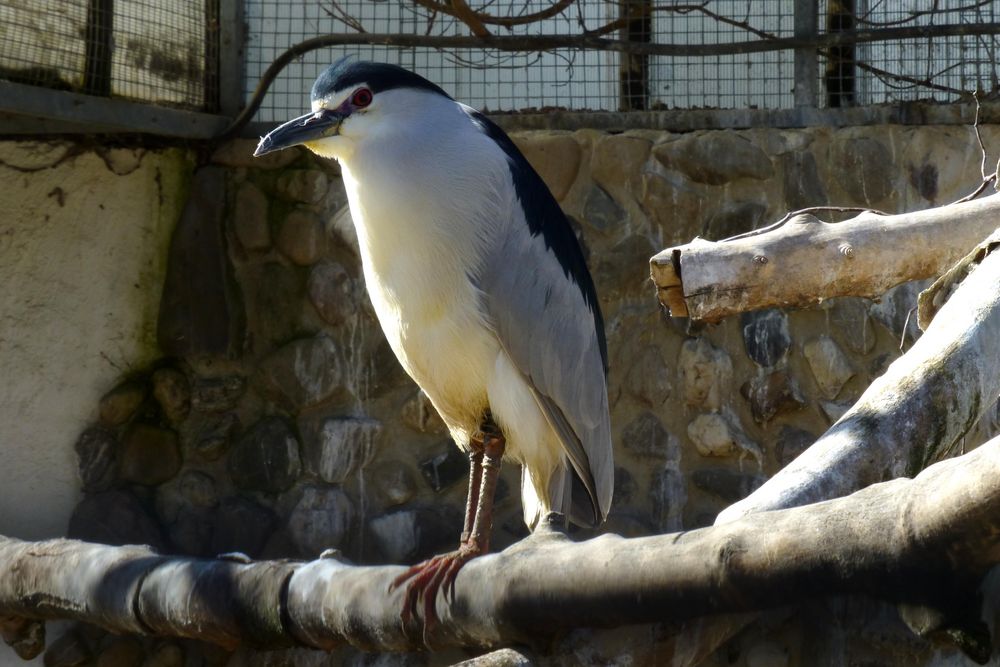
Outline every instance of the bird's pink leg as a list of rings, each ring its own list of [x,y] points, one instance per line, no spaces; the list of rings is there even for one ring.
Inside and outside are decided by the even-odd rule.
[[[401,616],[404,625],[408,625],[416,611],[419,601],[423,602],[424,639],[427,644],[430,631],[438,621],[436,610],[437,593],[443,586],[446,594],[452,591],[457,573],[468,560],[488,552],[493,516],[493,501],[506,440],[487,414],[482,427],[482,443],[473,439],[470,457],[470,485],[467,501],[465,523],[459,548],[455,551],[432,558],[409,568],[391,583],[390,592],[408,581]]]
[[[471,450],[469,455],[470,465],[470,474],[466,507],[464,523],[460,543],[464,543],[468,541],[472,533],[479,496],[483,470],[484,447],[482,442],[474,440],[470,444]]]

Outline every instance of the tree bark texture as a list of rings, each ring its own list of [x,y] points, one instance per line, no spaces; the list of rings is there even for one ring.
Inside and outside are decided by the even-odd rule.
[[[951,309],[960,319],[949,323],[950,314],[938,318],[936,327],[891,367],[885,376],[875,381],[851,410],[807,451],[749,496],[721,512],[716,523],[734,520],[751,512],[785,508],[833,498],[899,474],[911,474],[930,461],[930,450],[960,439],[995,397],[1000,377],[997,355],[991,341],[997,341],[996,279],[982,273],[957,299]],[[689,638],[675,646],[675,664],[697,665],[756,616],[731,614],[707,617],[687,623],[677,639]],[[932,286],[920,299],[933,305],[934,314],[963,286],[971,267],[979,264],[995,245],[988,239],[955,266],[962,269],[948,272],[947,287]],[[985,398],[981,406],[969,401],[960,375],[964,374]],[[964,405],[964,414],[952,415],[948,400]],[[930,381],[939,398],[921,388],[924,381]],[[893,412],[901,407],[907,411],[903,415]],[[930,329],[928,313],[923,329]],[[961,359],[949,358],[957,353]]]
[[[543,645],[564,629],[690,619],[701,615],[771,608],[823,594],[860,593],[896,601],[978,613],[975,591],[982,577],[1000,558],[1000,441],[1000,437],[964,456],[936,464],[911,480],[901,479],[869,487],[850,496],[806,507],[751,515],[723,525],[669,535],[628,539],[608,534],[579,544],[552,530],[544,530],[502,552],[472,560],[457,576],[453,600],[437,599],[441,624],[431,637],[434,645],[490,646],[515,643]],[[404,569],[398,566],[355,566],[329,558],[306,563],[214,561],[156,555],[144,547],[110,547],[63,539],[32,543],[0,537],[0,614],[36,618],[74,618],[115,631],[201,639],[232,647],[240,643],[269,649],[297,644],[327,650],[345,641],[367,650],[402,651],[423,648],[417,621],[405,628],[400,624],[401,592],[387,593],[390,582]]]
[[[846,495],[873,483],[915,473],[935,459],[947,454],[1000,395],[1000,268],[1000,252],[991,252],[982,258],[938,312],[920,339],[867,389],[851,409],[802,454],[750,495],[724,510],[716,520],[719,524],[753,512],[797,506]]]
[[[899,283],[941,275],[1000,224],[1000,194],[968,202],[891,216],[864,213],[848,221],[827,224],[808,214],[798,215],[773,231],[716,242],[699,239],[685,245],[666,249],[650,259],[651,275],[661,301],[673,315],[713,322],[735,313],[771,307],[806,307],[836,296],[877,297]]]

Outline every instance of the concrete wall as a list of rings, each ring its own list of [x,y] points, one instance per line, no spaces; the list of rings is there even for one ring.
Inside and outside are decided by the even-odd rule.
[[[73,143],[0,142],[0,379],[0,534],[32,539],[63,535],[80,491],[73,446],[80,431],[94,418],[96,401],[118,377],[159,357],[155,339],[156,317],[165,268],[166,247],[186,191],[188,156],[180,150],[146,152],[140,149],[89,150]]]
[[[2,205],[14,214],[11,237],[38,241],[17,257],[1,245],[0,280],[18,288],[4,291],[4,349],[3,454],[20,467],[4,479],[3,530],[27,537],[60,532],[73,497],[73,442],[84,496],[72,512],[69,535],[108,543],[148,543],[165,552],[205,556],[237,550],[258,558],[312,558],[332,546],[360,562],[412,562],[453,547],[460,528],[467,473],[440,422],[390,353],[367,303],[338,167],[296,150],[252,160],[252,141],[236,141],[220,149],[186,187],[184,155],[177,153],[67,153],[68,145],[7,145],[5,154],[40,160],[38,172],[6,167]],[[715,239],[768,223],[790,209],[823,203],[908,211],[954,200],[980,182],[978,145],[970,128],[875,126],[837,129],[606,133],[593,130],[522,132],[514,137],[567,211],[582,238],[607,322],[617,492],[606,530],[631,536],[698,527],[777,471],[829,426],[918,333],[905,323],[917,286],[903,285],[877,302],[834,298],[819,308],[799,312],[765,311],[698,328],[664,317],[647,277],[650,254],[698,235]],[[841,665],[845,656],[879,663],[929,665],[956,658],[912,637],[884,607],[824,600],[791,617],[770,617],[733,639],[710,665]],[[178,642],[145,642],[74,630],[62,636],[60,648],[114,665],[111,655],[206,660],[206,664],[366,664],[370,658],[348,649],[330,655],[301,651],[230,656]],[[659,650],[654,627],[559,649],[556,664],[655,664]],[[517,469],[507,465],[500,486],[493,544],[500,549],[523,536]],[[966,441],[971,447],[1000,426],[995,410]],[[458,654],[399,658],[402,664],[445,664]],[[1000,127],[982,127],[993,165]],[[178,216],[180,199],[189,188],[192,203]],[[159,307],[158,351],[152,331]]]

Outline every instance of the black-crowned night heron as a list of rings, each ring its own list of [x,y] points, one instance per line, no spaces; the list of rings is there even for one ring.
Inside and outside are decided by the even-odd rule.
[[[394,585],[409,581],[403,613],[408,619],[422,598],[425,624],[434,621],[437,591],[451,586],[460,567],[468,560],[487,551],[491,529],[493,497],[502,455],[521,463],[524,521],[533,529],[547,513],[555,511],[584,526],[597,526],[608,516],[614,480],[606,382],[607,353],[602,318],[592,280],[570,224],[546,186],[508,136],[485,116],[454,100],[434,83],[398,66],[343,59],[324,71],[312,88],[312,112],[283,124],[262,139],[254,155],[298,145],[339,161],[358,238],[367,288],[380,324],[399,361],[436,407],[458,446],[470,454],[471,470],[465,524],[458,550],[411,567]]]

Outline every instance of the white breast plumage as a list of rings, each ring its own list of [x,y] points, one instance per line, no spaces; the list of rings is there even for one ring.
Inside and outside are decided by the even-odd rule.
[[[474,224],[448,225],[457,213],[442,202],[428,201],[429,186],[414,187],[412,172],[404,185],[391,182],[398,175],[391,169],[356,176],[345,165],[344,178],[357,231],[366,283],[373,305],[389,344],[408,373],[426,392],[460,443],[473,431],[487,404],[486,385],[499,349],[481,308],[481,300],[469,272],[484,242]]]

